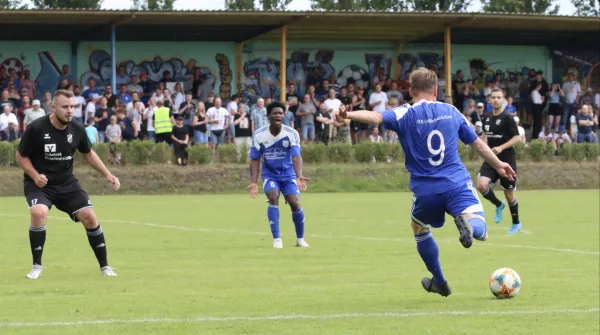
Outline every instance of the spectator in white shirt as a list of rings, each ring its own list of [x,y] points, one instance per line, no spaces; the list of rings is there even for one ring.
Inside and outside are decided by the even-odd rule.
[[[6,131],[8,128],[9,124],[13,124],[18,125],[18,121],[16,116],[12,111],[12,107],[7,104],[3,106],[3,112],[0,116],[0,131]]]
[[[31,109],[28,109],[24,111],[25,116],[23,122],[24,126],[24,130],[26,130],[27,126],[32,122],[37,119],[46,115],[44,110],[40,108],[40,101],[38,100],[34,100]]]
[[[524,145],[526,142],[526,134],[524,129],[521,125],[520,127],[520,121],[519,117],[515,116],[514,115],[514,120],[518,128],[518,132],[521,139],[521,141]]]
[[[539,93],[542,88],[542,83],[540,82],[531,93],[532,107],[533,126],[532,127],[532,139],[537,139],[542,129],[543,105],[544,101],[544,97]]]
[[[382,87],[380,83],[376,83],[375,86],[375,90],[370,94],[369,99],[369,107],[372,111],[377,112],[382,112],[389,109],[388,101],[388,97],[386,93],[382,91]],[[383,127],[380,127],[379,131],[383,134],[384,140],[387,140],[387,132],[383,131]],[[373,129],[375,127],[369,124],[369,129]]]
[[[575,115],[576,107],[579,103],[580,97],[582,91],[580,83],[576,81],[575,73],[569,72],[567,76],[568,81],[563,84],[562,90],[565,96],[565,102],[563,110],[562,120],[561,124],[569,128],[569,122],[571,116]]]
[[[86,100],[81,95],[81,88],[78,86],[74,86],[74,94],[75,106],[73,116],[74,118],[83,124],[85,118],[83,114],[83,111],[86,104]],[[47,112],[49,111],[44,111]]]
[[[210,108],[207,112],[208,124],[212,125],[211,126],[210,137],[210,145],[213,157],[214,157],[216,146],[220,144],[224,144],[225,140],[225,130],[228,128],[230,115],[226,109],[222,107],[222,102],[221,98],[216,98],[214,101],[215,106]]]
[[[148,107],[144,110],[143,114],[143,118],[147,123],[146,132],[147,130],[147,136],[148,140],[154,142],[155,140],[155,129],[153,123],[153,119],[154,113],[157,109],[156,103],[156,99],[153,97],[151,97],[148,102]]]
[[[336,98],[336,92],[334,88],[329,88],[328,91],[328,97],[324,102],[325,105],[329,114],[334,121],[337,112],[342,104],[340,100]],[[330,138],[334,138],[336,135],[337,131],[336,127],[331,126],[333,127],[329,127],[329,134]],[[387,100],[387,95],[386,98]]]
[[[127,86],[127,90],[132,94],[135,92],[141,95],[144,91],[142,86],[138,84],[138,77],[135,75],[134,75],[130,77],[130,82]]]
[[[227,105],[226,109],[230,115],[229,120],[229,126],[227,130],[227,138],[229,143],[234,143],[235,135],[235,128],[234,119],[235,117],[238,113],[238,106],[241,100],[241,99],[238,95],[234,94],[231,98],[231,99]]]
[[[101,97],[100,96],[100,95],[96,93],[92,93],[89,97],[90,97],[91,101],[87,103],[85,111],[85,119],[84,121],[87,125],[87,120],[90,118],[94,118],[95,116],[96,110],[96,106]]]

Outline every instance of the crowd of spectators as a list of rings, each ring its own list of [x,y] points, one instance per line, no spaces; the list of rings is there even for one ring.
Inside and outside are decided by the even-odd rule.
[[[149,82],[145,73],[129,77],[118,74],[116,93],[111,85],[97,86],[95,80],[91,78],[83,89],[67,79],[61,80],[58,88],[72,90],[75,95],[75,120],[85,124],[91,143],[106,142],[113,149],[118,142],[140,139],[173,144],[178,164],[185,165],[187,158],[186,148],[191,145],[208,145],[214,153],[219,144],[250,144],[254,131],[268,123],[266,107],[273,99],[268,97],[251,101],[237,94],[224,101],[218,96],[206,78],[198,74],[191,83],[174,83],[169,72],[165,70],[162,80],[153,84]],[[445,96],[445,76],[439,71],[438,100],[453,104],[461,110],[479,134],[485,114],[491,112],[490,91],[497,87],[503,89],[507,98],[505,110],[515,115],[515,120],[519,123],[519,116],[525,115],[532,130],[529,138],[558,144],[564,142],[597,142],[598,112],[600,105],[600,92],[595,94],[591,86],[584,91],[573,73],[569,73],[567,81],[549,85],[541,71],[535,72],[525,82],[527,94],[499,74],[482,89],[476,89],[472,80],[464,78],[463,71],[457,71],[452,80],[453,96]],[[383,111],[412,101],[407,80],[373,80],[368,87],[358,86],[350,79],[343,88],[324,79],[321,83],[312,83],[300,91],[294,82],[287,83],[285,124],[296,129],[300,135],[303,143],[329,143],[333,141],[354,144],[364,141],[394,143],[397,137],[390,131],[357,122],[336,122],[335,114],[342,104],[349,110],[362,110]],[[14,80],[1,92],[0,139],[4,141],[17,141],[31,121],[51,112],[52,92],[46,92],[42,101],[32,99],[32,89],[28,74],[16,88]],[[119,157],[111,150],[110,162],[118,163]],[[524,128],[520,126],[523,142],[527,141]],[[184,93],[183,84],[193,89]]]

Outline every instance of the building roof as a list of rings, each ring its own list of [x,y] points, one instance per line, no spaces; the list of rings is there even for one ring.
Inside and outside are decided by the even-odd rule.
[[[121,41],[146,41],[155,40],[178,41],[245,41],[251,39],[266,41],[280,41],[280,26],[288,25],[287,41],[309,42],[338,41],[357,41],[406,43],[413,42],[443,42],[442,33],[446,27],[452,27],[452,43],[546,45],[554,43],[574,43],[591,38],[600,41],[600,17],[561,16],[499,13],[345,11],[193,11],[89,10],[85,9],[56,9],[52,10],[0,10],[0,27],[4,31],[3,38],[10,40],[110,40],[110,24],[118,25],[117,39]]]

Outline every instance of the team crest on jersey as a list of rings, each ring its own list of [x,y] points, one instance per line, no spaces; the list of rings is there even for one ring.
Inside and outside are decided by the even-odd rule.
[[[290,145],[289,141],[283,141],[282,143],[283,147],[287,147],[285,148],[289,147],[289,143]]]
[[[72,134],[68,134],[67,137],[67,139],[68,143],[72,143],[73,139],[73,135]]]
[[[496,119],[496,125],[500,125],[501,121],[499,118],[497,121]]]

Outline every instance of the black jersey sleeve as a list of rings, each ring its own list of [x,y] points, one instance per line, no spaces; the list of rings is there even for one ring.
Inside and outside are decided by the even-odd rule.
[[[81,132],[81,139],[78,146],[78,151],[85,154],[91,152],[92,148],[92,146],[90,141],[87,135],[87,133],[83,127],[78,127],[78,132]]]
[[[507,122],[503,123],[505,124],[505,131],[509,138],[516,137],[514,136],[519,136],[519,133],[518,128],[514,119],[514,117],[507,115],[506,120],[507,118]]]
[[[35,138],[37,131],[33,122],[29,127],[27,127],[19,144],[18,151],[22,157],[29,157],[33,154],[35,142]]]

